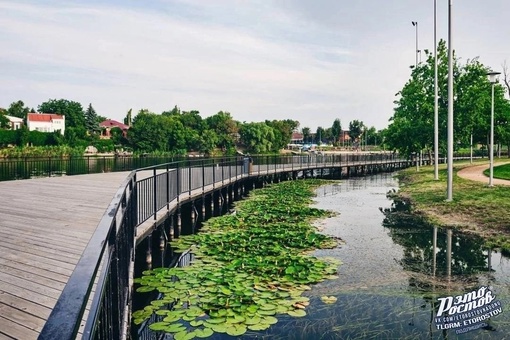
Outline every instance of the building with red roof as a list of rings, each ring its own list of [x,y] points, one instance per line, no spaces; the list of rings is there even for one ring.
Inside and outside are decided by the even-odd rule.
[[[65,132],[65,116],[63,115],[42,113],[27,113],[27,127],[29,131],[52,132],[60,131],[63,136]]]
[[[127,131],[129,128],[129,126],[120,122],[111,119],[107,119],[99,124],[101,129],[101,138],[106,139],[112,138],[111,137],[111,130],[114,128],[119,128],[122,132],[123,136],[126,137],[127,135]]]

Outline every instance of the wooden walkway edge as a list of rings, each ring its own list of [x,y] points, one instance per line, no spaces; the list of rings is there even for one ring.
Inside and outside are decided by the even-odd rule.
[[[29,180],[0,182],[0,339],[36,339],[95,229],[121,183],[129,172],[110,173],[33,179]]]

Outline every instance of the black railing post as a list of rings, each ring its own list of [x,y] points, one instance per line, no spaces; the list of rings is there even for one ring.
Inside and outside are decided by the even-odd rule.
[[[188,188],[189,190],[189,196],[191,196],[192,188],[192,173],[191,160],[188,159],[188,164],[189,180],[189,184],[188,182],[189,186]]]
[[[201,162],[202,168],[202,194],[204,194],[205,190],[205,169],[204,162],[203,158]]]
[[[167,211],[169,210],[170,192],[170,180],[169,169],[169,165],[167,162],[166,169],[166,203]]]
[[[179,205],[181,190],[181,181],[180,168],[179,166],[180,162],[177,162],[176,172],[177,190],[177,205]]]
[[[157,177],[157,172],[155,167],[153,170],[153,201],[154,199],[153,205],[154,213],[153,211],[154,219],[155,221],[157,218],[157,185],[156,181]]]

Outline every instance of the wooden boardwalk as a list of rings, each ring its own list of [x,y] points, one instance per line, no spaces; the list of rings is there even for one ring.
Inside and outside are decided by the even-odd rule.
[[[128,172],[111,173],[45,178],[17,181],[0,182],[0,339],[36,339],[95,229],[118,188],[126,177]]]

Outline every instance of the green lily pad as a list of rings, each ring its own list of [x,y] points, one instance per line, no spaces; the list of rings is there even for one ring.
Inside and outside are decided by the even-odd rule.
[[[234,324],[227,327],[227,334],[231,336],[240,336],[247,332],[247,327],[244,325],[243,325]]]
[[[270,324],[255,324],[253,325],[249,325],[246,327],[250,330],[255,331],[262,331],[268,329],[270,326]]]
[[[212,329],[208,328],[203,328],[205,329],[197,329],[193,332],[197,338],[206,338],[211,336],[215,333],[214,332]]]
[[[190,322],[190,325],[193,327],[197,327],[203,325],[204,321],[202,320],[194,320]]]
[[[292,310],[287,312],[288,315],[295,317],[302,317],[306,316],[306,312],[303,310],[299,309],[297,310]]]
[[[175,334],[174,336],[174,340],[190,340],[195,338],[195,333],[193,332],[182,331],[180,332]]]
[[[322,296],[321,299],[321,301],[327,304],[332,304],[336,302],[337,300],[338,299],[334,296]]]
[[[149,326],[150,329],[154,331],[162,331],[167,329],[170,324],[171,323],[165,322],[157,322],[150,325]],[[179,326],[181,326],[180,324]]]
[[[245,323],[247,325],[254,325],[260,323],[262,319],[259,317],[256,316],[251,318],[246,318]]]

